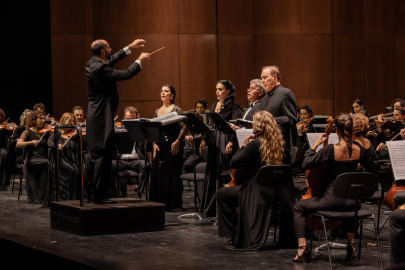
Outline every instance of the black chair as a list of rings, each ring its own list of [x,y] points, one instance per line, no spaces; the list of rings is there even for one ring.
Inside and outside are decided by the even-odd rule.
[[[354,172],[352,173],[344,173],[338,176],[336,179],[333,191],[334,196],[344,199],[355,199],[357,203],[355,205],[355,211],[347,212],[321,211],[313,213],[311,221],[311,232],[309,253],[312,254],[313,219],[316,218],[321,219],[323,224],[330,264],[330,268],[332,269],[332,264],[325,221],[339,220],[342,221],[353,220],[354,225],[357,232],[357,224],[360,219],[360,229],[359,246],[358,261],[361,257],[361,245],[363,229],[363,219],[369,219],[373,221],[375,234],[377,239],[377,243],[381,267],[383,267],[380,250],[380,245],[378,237],[378,233],[373,215],[370,211],[361,209],[359,211],[359,200],[369,199],[374,193],[376,180],[374,174],[363,172]]]
[[[257,175],[255,180],[258,185],[266,187],[273,187],[276,191],[278,188],[278,187],[288,182],[288,181],[292,181],[292,166],[287,164],[285,165],[268,165],[261,167]],[[274,234],[273,243],[275,243],[277,234],[277,228],[279,216],[279,204],[277,203],[277,190],[276,192],[272,202],[273,207],[272,210],[272,215],[277,215],[277,218],[272,220],[276,220],[274,224],[275,229],[274,230]],[[269,234],[273,234],[271,231]]]
[[[117,183],[117,198],[120,197],[127,197],[127,185],[130,184],[135,185],[138,181],[139,175],[137,171],[131,170],[121,170],[123,171],[118,171],[118,173],[116,173]]]

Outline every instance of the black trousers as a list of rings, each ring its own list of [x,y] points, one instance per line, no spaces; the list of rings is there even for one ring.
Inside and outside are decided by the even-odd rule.
[[[238,218],[236,214],[236,208],[239,203],[239,193],[241,186],[237,185],[238,186],[223,188],[219,189],[217,193],[218,213],[218,236],[223,237],[232,238],[232,234],[236,235],[236,227],[238,223]]]
[[[396,210],[391,212],[389,216],[389,225],[390,247],[390,260],[392,265],[399,264],[405,262],[405,210]]]
[[[118,169],[119,171],[126,170],[132,170],[138,173],[138,187],[137,192],[139,195],[143,193],[145,187],[146,181],[146,177],[145,160],[139,159],[135,160],[118,160]],[[113,159],[112,165],[112,169],[115,173],[117,170],[117,161]],[[148,173],[150,172],[151,167],[149,162],[146,162]]]
[[[194,156],[193,154],[189,155],[188,156],[184,154],[183,157],[184,162],[183,165],[183,169],[185,173],[195,172],[194,171]],[[195,155],[195,160],[197,165],[200,161],[200,157],[199,155]]]
[[[113,133],[107,140],[104,148],[98,151],[89,151],[90,157],[88,163],[87,174],[87,182],[86,189],[88,193],[92,194],[94,199],[103,199],[107,198],[108,192],[108,185],[111,181],[111,177],[112,163],[114,148],[114,138],[115,134]]]
[[[306,238],[307,220],[307,215],[311,214],[318,211],[354,211],[355,205],[354,200],[342,199],[336,197],[330,192],[332,191],[328,191],[321,197],[315,197],[308,199],[302,200],[296,203],[293,210],[295,229],[297,238]],[[353,222],[344,223],[348,233],[354,232],[354,227]]]

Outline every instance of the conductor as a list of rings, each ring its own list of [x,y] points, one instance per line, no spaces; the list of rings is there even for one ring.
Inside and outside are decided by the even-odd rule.
[[[137,39],[123,49],[111,56],[112,49],[105,40],[96,40],[91,45],[91,50],[94,56],[86,63],[86,80],[88,92],[87,127],[87,146],[90,156],[90,160],[87,173],[87,181],[86,185],[87,197],[87,202],[93,202],[99,204],[104,204],[117,203],[114,201],[107,199],[108,185],[111,175],[112,159],[114,148],[114,116],[118,107],[119,99],[116,81],[129,80],[142,70],[142,62],[151,57],[148,53],[141,53],[137,60],[130,65],[126,70],[119,70],[113,69],[114,65],[130,54],[132,49],[144,47],[145,40],[141,39]]]

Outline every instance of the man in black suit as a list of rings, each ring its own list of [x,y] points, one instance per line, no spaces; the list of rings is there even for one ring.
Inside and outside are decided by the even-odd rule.
[[[295,126],[297,121],[296,104],[295,96],[291,90],[283,87],[280,83],[281,77],[279,69],[277,66],[264,66],[262,70],[261,76],[263,84],[267,92],[261,101],[259,111],[265,110],[271,113],[276,121],[282,128],[283,136],[287,147],[285,155],[285,159],[287,159],[287,163],[291,163],[289,162],[291,155],[292,139],[291,128]]]
[[[116,81],[127,80],[131,78],[141,71],[141,62],[150,58],[149,53],[142,53],[135,62],[125,70],[119,70],[113,69],[114,65],[131,53],[131,49],[144,47],[145,40],[137,39],[129,45],[115,54],[111,56],[111,49],[108,43],[104,40],[96,40],[91,45],[93,56],[86,65],[86,79],[88,91],[87,127],[87,148],[91,154],[90,163],[88,169],[87,198],[90,202],[92,195],[94,203],[116,203],[107,199],[108,185],[111,174],[112,159],[114,147],[114,116],[118,106],[119,99]]]
[[[261,75],[262,82],[267,92],[261,101],[259,111],[265,110],[271,113],[276,121],[282,129],[284,139],[286,143],[285,154],[283,161],[284,164],[289,164],[291,159],[290,150],[292,146],[292,139],[291,128],[295,126],[297,121],[296,104],[295,96],[291,90],[283,87],[280,83],[281,77],[280,72],[277,66],[264,66]],[[297,248],[297,240],[295,237],[295,230],[292,212],[294,203],[295,193],[294,187],[292,179],[286,179],[283,185],[280,186],[276,192],[278,198],[280,209],[280,225],[279,239],[275,248]]]

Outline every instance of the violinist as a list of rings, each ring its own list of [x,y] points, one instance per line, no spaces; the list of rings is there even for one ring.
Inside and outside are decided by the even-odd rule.
[[[76,122],[83,123],[81,122],[85,122],[84,113],[83,108],[80,106],[75,106],[72,111],[72,112],[74,115],[76,119]]]
[[[11,149],[15,149],[15,153],[12,153],[10,156],[12,157],[12,161],[17,163],[18,164],[23,164],[24,162],[23,154],[23,150],[19,148],[16,148],[16,145],[19,138],[24,131],[28,129],[27,120],[27,116],[33,111],[29,109],[25,109],[20,117],[20,126],[16,127],[13,134],[10,139],[9,142],[9,148],[11,153]]]
[[[398,136],[401,130],[405,128],[404,119],[405,121],[405,107],[395,107],[394,111],[393,112],[393,120],[396,122],[400,121],[400,126],[396,127],[394,131],[389,131],[389,132],[388,136],[382,132],[383,127],[382,129],[383,123],[384,123],[381,115],[379,115],[379,118],[377,122],[377,126],[379,130],[380,133],[377,138],[381,142],[378,146],[376,150],[378,151],[383,150],[386,144],[386,141],[395,140],[402,140],[401,136]],[[379,158],[383,159],[388,158],[388,154],[386,149],[379,154]]]
[[[389,223],[390,253],[390,257],[391,265],[395,265],[400,264],[405,262],[405,244],[404,246],[405,238],[405,209],[400,207],[405,205],[405,191],[397,193],[394,197],[394,201],[395,205],[399,206],[400,209],[390,212],[388,219]]]
[[[59,136],[58,146],[60,150],[59,153],[59,168],[60,172],[59,176],[60,190],[60,196],[62,200],[76,200],[80,199],[80,191],[79,168],[80,165],[79,160],[79,138],[76,134],[76,130],[61,129],[57,131]],[[66,112],[61,116],[59,123],[62,125],[76,125],[76,119],[73,113]],[[51,164],[51,172],[52,186],[51,190],[55,192],[56,182],[56,174],[55,161],[54,163],[55,156],[52,155]],[[55,134],[53,133],[47,141],[47,146],[55,150]]]
[[[305,136],[305,133],[314,133],[316,132],[312,125],[314,121],[313,114],[311,107],[307,105],[305,105],[300,108],[300,117],[301,117],[298,123],[296,124],[300,142],[306,142]]]
[[[150,164],[147,160],[145,169],[145,144],[142,142],[135,142],[131,154],[123,154],[118,156],[118,168],[120,171],[125,170],[132,170],[138,173],[138,186],[135,190],[135,199],[140,200],[145,187],[146,181],[146,170],[150,171]],[[124,119],[139,119],[140,117],[138,111],[135,107],[129,106],[124,109]],[[112,170],[116,172],[117,170],[117,160],[112,160]],[[126,184],[124,186],[126,189]]]
[[[49,133],[43,134],[41,133],[45,125],[45,113],[37,110],[29,114],[26,121],[29,128],[23,132],[17,142],[17,148],[23,148],[27,147],[26,151],[27,151],[23,169],[26,182],[27,203],[31,203],[42,204],[44,199],[46,183],[48,179],[49,162],[48,157],[48,150],[47,141],[50,135]]]
[[[38,103],[33,106],[33,111],[39,110],[37,111],[41,112],[45,113],[46,108],[44,104],[42,103]]]
[[[7,188],[10,182],[9,160],[7,148],[7,142],[11,134],[10,133],[7,129],[8,128],[1,128],[0,131],[0,191],[3,190],[7,190]],[[5,125],[6,121],[6,116],[3,110],[1,108],[0,110],[0,124],[4,123]]]
[[[392,102],[391,106],[391,110],[393,113],[393,110],[397,107],[405,107],[405,101],[402,99],[396,99]]]
[[[360,149],[362,153],[362,155],[367,155],[372,159],[377,161],[378,157],[374,148],[371,142],[366,138],[364,136],[368,126],[368,121],[369,121],[367,116],[360,112],[359,113],[355,113],[352,117],[353,125],[353,143],[357,145]]]
[[[218,235],[225,238],[230,245],[232,235],[236,233],[236,238],[235,245],[229,249],[248,251],[258,251],[266,242],[269,230],[272,207],[271,202],[274,195],[287,194],[288,198],[278,197],[283,204],[289,204],[294,201],[294,187],[292,181],[285,180],[286,184],[282,186],[277,190],[271,187],[259,186],[255,180],[256,175],[261,167],[265,165],[280,165],[284,163],[284,159],[285,143],[282,136],[282,132],[271,114],[265,111],[260,111],[253,116],[253,129],[257,136],[253,141],[254,136],[247,136],[242,147],[235,153],[230,163],[231,168],[243,170],[240,174],[240,180],[236,186],[221,188],[218,192],[217,200],[218,202]],[[293,231],[292,213],[290,211],[290,218],[281,220],[279,246],[284,245],[286,248],[292,241],[296,241]],[[236,232],[234,223],[237,219],[235,211],[239,205],[239,220]]]
[[[303,200],[297,202],[294,208],[294,221],[296,233],[298,240],[298,249],[297,254],[293,261],[296,262],[301,262],[305,256],[309,255],[306,245],[307,215],[319,211],[354,211],[355,204],[354,200],[341,199],[333,196],[333,188],[336,177],[342,173],[351,172],[355,172],[359,163],[368,171],[373,171],[377,168],[377,164],[366,155],[362,155],[360,147],[353,143],[353,123],[350,114],[340,114],[335,120],[336,132],[340,141],[336,145],[330,144],[323,147],[320,151],[316,152],[317,147],[325,142],[328,137],[320,133],[313,147],[305,153],[305,158],[303,162],[303,169],[307,170],[316,168],[326,164],[326,174],[319,187],[319,196]],[[354,245],[354,228],[351,222],[345,223],[348,233],[347,254],[346,259],[349,261],[355,258]]]

